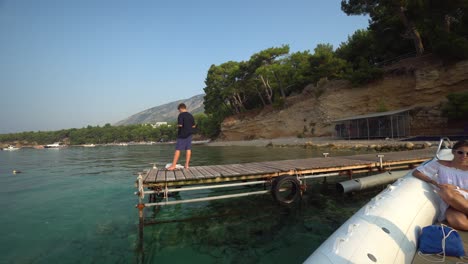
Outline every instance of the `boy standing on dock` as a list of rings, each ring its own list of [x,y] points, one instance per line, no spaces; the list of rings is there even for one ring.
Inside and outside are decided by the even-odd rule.
[[[186,153],[186,159],[184,168],[189,168],[189,164],[191,156],[191,152],[192,134],[195,127],[195,123],[194,118],[187,110],[186,104],[182,103],[178,105],[179,116],[178,114],[178,133],[176,145],[176,149],[174,155],[173,161],[170,167],[167,168],[167,170],[172,170],[176,169],[176,165],[178,160],[180,156],[180,152],[185,149]]]

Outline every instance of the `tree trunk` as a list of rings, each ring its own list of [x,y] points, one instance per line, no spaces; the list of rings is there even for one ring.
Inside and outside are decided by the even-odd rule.
[[[444,20],[444,30],[448,33],[450,33],[451,23],[453,18],[449,15],[447,15],[449,14],[445,15]]]
[[[403,6],[400,6],[399,11],[399,15],[401,19],[407,30],[407,37],[413,40],[417,55],[420,56],[424,53],[424,48],[421,37],[415,26],[413,22],[408,19],[405,13],[405,10]]]
[[[237,105],[240,112],[242,112],[245,108],[243,104],[243,101],[240,94],[239,93],[235,93],[234,95],[234,99]]]
[[[268,80],[265,80],[262,75],[259,76],[261,80],[262,81],[265,88],[265,93],[270,105],[273,103],[272,100],[273,93],[269,83]]]
[[[284,99],[286,98],[284,90],[282,86],[282,83],[279,78],[275,72],[273,72],[273,74],[278,83],[278,84],[282,98]]]
[[[255,88],[255,89],[258,95],[259,96],[264,107],[266,106],[266,103],[260,91],[256,85]]]
[[[238,110],[236,103],[232,100],[234,99],[229,99],[230,103],[230,106],[231,104],[234,108],[236,114],[239,114],[240,113],[239,108]]]

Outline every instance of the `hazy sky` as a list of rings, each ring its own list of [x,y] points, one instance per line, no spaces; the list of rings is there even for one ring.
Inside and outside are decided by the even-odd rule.
[[[340,10],[340,0],[235,0],[139,0],[135,1],[97,0],[0,0],[0,133],[77,128],[114,123],[140,111],[173,101],[187,98],[203,93],[204,81],[210,65],[223,63],[231,60],[238,61],[248,60],[252,54],[268,48],[288,44],[291,52],[312,50],[320,43],[330,43],[336,48],[358,29],[367,28],[368,18],[360,16],[348,17]]]

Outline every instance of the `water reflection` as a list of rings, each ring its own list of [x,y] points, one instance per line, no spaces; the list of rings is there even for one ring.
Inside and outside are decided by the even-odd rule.
[[[140,260],[135,254],[138,242],[138,212],[134,207],[137,201],[134,191],[135,172],[150,168],[150,163],[166,164],[172,161],[174,145],[154,145],[152,146],[103,147],[87,148],[73,147],[57,150],[22,149],[14,152],[0,152],[0,205],[6,212],[0,219],[2,253],[0,257],[0,263],[130,263]],[[145,227],[144,263],[184,263],[189,261],[195,263],[299,263],[354,210],[367,201],[367,197],[344,199],[333,194],[317,196],[322,191],[317,182],[317,189],[311,189],[307,192],[315,195],[305,197],[300,207],[293,209],[279,208],[268,194],[241,198],[162,207],[156,219],[176,219],[197,218],[197,220],[170,223]],[[299,148],[221,147],[195,146],[193,150],[192,166],[320,157],[321,151]],[[180,193],[180,199],[195,195],[214,196],[215,192],[207,191],[203,193]],[[24,172],[16,176],[11,173],[15,168]],[[146,216],[153,217],[151,209],[146,209]]]

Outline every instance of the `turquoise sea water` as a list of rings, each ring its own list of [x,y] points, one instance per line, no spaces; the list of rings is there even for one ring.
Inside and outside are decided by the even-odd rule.
[[[171,162],[174,145],[153,145],[148,146],[100,146],[93,148],[72,147],[61,149],[23,149],[16,151],[0,151],[0,207],[2,211],[0,219],[0,263],[302,263],[320,243],[354,212],[370,199],[372,194],[351,197],[336,195],[330,187],[324,191],[322,185],[317,184],[307,192],[300,206],[294,209],[283,208],[276,205],[269,194],[224,200],[162,207],[155,219],[168,220],[195,219],[184,221],[177,221],[144,227],[144,250],[138,250],[138,212],[135,207],[137,200],[134,184],[137,172],[150,167],[151,161],[163,164]],[[194,146],[192,166],[301,158],[321,156],[320,152],[298,148],[225,147]],[[146,217],[156,217],[153,209],[145,209]],[[20,174],[13,174],[12,170],[21,170]],[[183,193],[182,198],[192,195]]]

